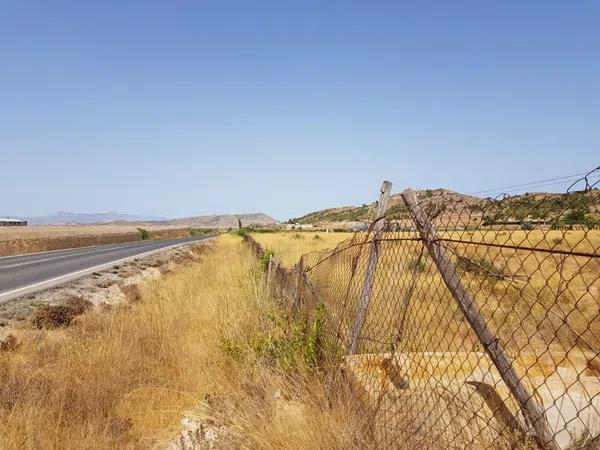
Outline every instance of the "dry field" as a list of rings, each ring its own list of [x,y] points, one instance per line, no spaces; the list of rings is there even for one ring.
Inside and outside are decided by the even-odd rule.
[[[564,448],[600,431],[600,360],[600,260],[596,257],[560,253],[580,252],[598,256],[600,249],[600,230],[516,230],[443,232],[442,238],[469,242],[444,242],[445,246],[464,284],[473,296],[488,324],[501,340],[514,362],[517,372],[542,402],[559,446]],[[484,449],[499,439],[510,448],[503,433],[506,424],[494,417],[465,384],[465,380],[484,382],[493,387],[510,412],[515,414],[518,410],[507,389],[444,283],[433,262],[412,232],[385,233],[379,248],[379,261],[359,347],[361,358],[351,357],[343,358],[356,379],[357,390],[366,392],[366,402],[381,410],[381,418],[377,418],[378,442],[390,444],[415,439],[423,446],[434,448],[452,446]],[[340,337],[340,356],[345,355],[365,278],[370,245],[357,245],[367,237],[358,235],[351,241],[341,243],[329,259],[322,253],[311,253],[303,257],[312,294],[305,301],[319,301],[327,310],[330,332]],[[299,255],[318,250],[309,239],[298,239],[292,234],[253,237],[282,258],[289,267],[299,260]],[[411,391],[397,390],[389,373],[403,373],[411,382]],[[481,243],[548,250],[553,248],[557,253],[481,245]],[[411,434],[410,429],[420,429],[421,433]]]
[[[42,226],[20,227],[0,227],[0,256],[18,255],[29,253],[107,244],[129,242],[140,240],[142,236],[136,226],[129,226],[97,225],[99,226]],[[174,227],[148,227],[144,228],[150,233],[150,238],[162,239],[189,236],[188,230]]]
[[[267,251],[272,252],[280,261],[284,267],[289,268],[298,263],[302,255],[307,253],[333,249],[342,242],[352,237],[352,233],[344,233],[338,232],[334,233],[318,232],[277,232],[275,233],[252,233],[252,237]]]
[[[27,327],[14,331],[17,340],[3,346],[0,355],[0,449],[164,448],[179,449],[193,441],[201,448],[208,448],[210,442],[216,440],[219,448],[367,448],[371,446],[354,433],[355,402],[344,388],[334,389],[333,398],[323,383],[312,370],[311,343],[316,339],[313,327],[306,323],[303,328],[275,307],[263,288],[263,275],[241,238],[228,235],[217,238],[196,261],[181,266],[161,279],[148,282],[128,304],[93,311],[78,317],[70,327],[53,330],[39,330]]]
[[[81,236],[93,236],[109,234],[116,234],[137,233],[137,228],[134,226],[114,226],[110,225],[70,226],[38,226],[16,227],[0,227],[0,241],[20,239],[28,239],[51,238]],[[147,229],[152,229],[152,226]]]

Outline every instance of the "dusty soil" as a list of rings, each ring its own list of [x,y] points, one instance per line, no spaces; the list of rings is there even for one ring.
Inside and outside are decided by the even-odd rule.
[[[82,299],[96,307],[118,304],[126,300],[135,302],[139,294],[137,287],[146,280],[156,278],[172,270],[178,265],[197,259],[207,245],[211,245],[209,241],[202,241],[151,255],[143,258],[138,258],[91,274],[56,287],[23,297],[17,298],[0,305],[0,327],[17,327],[33,314],[35,310],[46,305],[60,305],[74,298]]]

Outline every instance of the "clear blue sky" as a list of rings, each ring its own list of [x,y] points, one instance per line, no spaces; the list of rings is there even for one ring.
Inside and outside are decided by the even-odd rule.
[[[481,2],[261,1],[0,1],[0,215],[42,215],[59,209],[80,212],[116,211],[177,216],[213,213],[262,211],[283,219],[321,207],[372,202],[384,177],[394,182],[396,192],[405,187],[444,187],[466,192],[580,172],[600,163],[600,1]]]

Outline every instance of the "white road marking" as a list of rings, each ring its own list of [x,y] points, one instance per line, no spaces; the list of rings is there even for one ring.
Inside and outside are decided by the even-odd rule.
[[[61,283],[61,281],[71,280],[89,273],[100,270],[113,265],[122,263],[134,259],[146,257],[159,252],[178,247],[198,242],[208,241],[213,238],[206,238],[208,239],[196,240],[187,242],[179,243],[169,246],[134,255],[116,260],[89,268],[67,274],[23,287],[9,291],[0,293],[0,301],[9,299],[17,294],[30,292],[31,293],[46,288],[55,286]]]
[[[124,246],[118,246],[107,248],[96,249],[96,247],[88,247],[88,251],[83,251],[75,253],[69,253],[65,255],[54,256],[47,258],[39,259],[35,259],[28,261],[7,265],[0,265],[0,270],[30,265],[42,262],[50,261],[54,261],[62,259],[67,259],[74,256],[78,256],[82,254],[86,256],[90,256],[117,250],[128,249],[132,247],[136,248],[136,245],[123,245]],[[137,245],[138,246],[144,246],[142,245]],[[27,255],[21,255],[24,256],[29,256]],[[149,243],[144,244],[148,245]]]

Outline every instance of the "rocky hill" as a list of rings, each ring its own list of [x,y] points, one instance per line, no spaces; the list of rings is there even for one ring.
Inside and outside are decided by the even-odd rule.
[[[527,193],[499,199],[483,198],[459,193],[445,189],[416,190],[419,201],[425,204],[445,205],[448,209],[458,213],[493,221],[519,221],[528,219],[537,219],[549,221],[564,219],[568,214],[572,221],[582,221],[586,214],[595,217],[600,213],[600,190],[594,189],[588,192],[576,192],[569,194],[543,193]],[[349,206],[329,208],[309,213],[303,216],[290,219],[288,223],[305,224],[320,224],[352,222],[368,222],[374,218],[377,202],[360,206]],[[407,217],[407,211],[399,193],[390,196],[390,205],[387,216],[391,220],[399,220]]]

